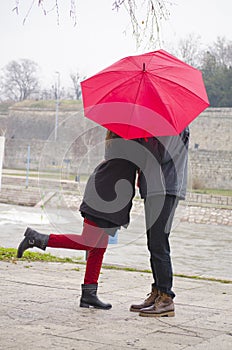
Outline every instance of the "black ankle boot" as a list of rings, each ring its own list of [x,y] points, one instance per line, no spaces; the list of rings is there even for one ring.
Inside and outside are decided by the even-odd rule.
[[[96,284],[82,284],[82,294],[80,302],[80,307],[83,307],[88,308],[91,306],[95,308],[108,310],[109,309],[113,306],[112,305],[108,303],[104,303],[98,299],[97,294],[97,289],[98,285]]]
[[[17,258],[21,258],[23,255],[24,251],[28,249],[29,248],[36,247],[41,249],[44,250],[46,249],[49,238],[49,235],[42,234],[37,232],[37,231],[30,229],[32,228],[27,228],[24,234],[25,238],[23,240],[20,244],[18,248],[17,254]]]

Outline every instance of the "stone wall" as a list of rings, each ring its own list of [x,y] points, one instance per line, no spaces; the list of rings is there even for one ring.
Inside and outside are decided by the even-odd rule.
[[[89,173],[103,157],[105,129],[83,117],[81,107],[75,111],[63,110],[59,110],[59,126],[57,130],[57,138],[55,141],[55,109],[26,108],[12,107],[9,114],[8,119],[4,165],[5,168],[12,168],[25,169],[27,158],[28,146],[30,146],[30,168],[36,170],[45,170],[71,173]],[[191,188],[219,188],[232,189],[232,109],[228,108],[209,108],[191,123],[190,128],[191,135],[190,142],[189,183]]]
[[[216,151],[206,150],[190,150],[189,155],[189,186],[194,189],[211,188],[232,189],[232,151],[226,151],[220,150]]]
[[[190,155],[189,170],[190,186],[193,188],[211,188],[232,189],[232,108],[209,108],[191,123],[190,130],[191,134],[190,141]]]
[[[4,163],[4,168],[21,169],[26,169],[28,153],[28,147],[30,147],[30,170],[43,171],[61,173],[65,176],[65,174],[89,174],[93,169],[103,158],[103,144],[95,145],[85,145],[82,138],[81,138],[71,145],[67,142],[58,142],[35,140],[7,140],[6,145]]]
[[[212,150],[219,151],[232,151],[232,108],[208,108],[207,110],[200,114],[200,116],[193,121],[190,126],[191,132],[191,137],[190,148],[193,149],[212,151]]]
[[[55,138],[55,111],[50,109],[42,109],[12,108],[10,111],[6,139],[6,147],[4,163],[5,168],[25,169],[28,155],[28,148],[30,145],[30,169],[34,170],[49,171],[63,171],[89,173],[103,156],[105,129],[85,118],[80,110],[75,111],[59,110],[59,116],[56,141]]]

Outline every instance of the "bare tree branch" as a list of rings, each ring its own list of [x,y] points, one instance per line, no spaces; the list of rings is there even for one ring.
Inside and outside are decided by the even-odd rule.
[[[154,47],[155,43],[160,41],[160,25],[162,20],[168,19],[169,15],[168,6],[172,4],[171,2],[162,0],[118,0],[113,3],[113,9],[118,11],[123,6],[128,13],[130,20],[131,24],[132,32],[136,40],[137,47]]]
[[[127,0],[118,0],[114,1],[112,5],[112,9],[114,10],[116,10],[114,9],[119,10],[120,6]]]
[[[118,12],[122,8],[127,11],[130,20],[132,32],[136,40],[137,47],[144,46],[154,46],[154,44],[160,40],[160,25],[161,21],[167,19],[169,15],[168,6],[172,4],[172,0],[112,0],[112,9]],[[24,24],[36,2],[45,15],[52,11],[56,11],[57,24],[59,25],[60,21],[60,11],[59,4],[61,0],[53,0],[53,7],[49,10],[44,7],[48,4],[48,0],[30,0],[30,5],[22,23]],[[76,2],[79,0],[70,0],[70,17],[74,24],[74,27],[77,23],[77,13]],[[15,7],[12,9],[18,14],[19,12],[20,4],[23,0],[15,0]]]
[[[42,9],[44,15],[46,15],[51,12],[55,11],[56,13],[57,25],[61,24],[60,23],[60,11],[59,4],[61,0],[53,0],[53,5],[51,9],[46,9],[45,6],[48,3],[47,0],[29,0],[31,1],[27,12],[23,20],[23,24],[25,24],[25,23],[28,18],[30,14],[32,9],[35,5],[37,2],[38,6]],[[77,0],[70,0],[70,16],[75,26],[76,24],[76,6],[75,1]],[[11,11],[15,11],[17,15],[19,14],[20,2],[22,2],[22,0],[15,0],[15,7]]]
[[[33,0],[31,4],[25,17],[23,21],[23,24],[25,24],[25,22],[29,15],[34,5],[36,0]]]
[[[77,10],[75,0],[71,0],[70,16],[70,17],[72,20],[74,24],[75,27],[77,23]]]

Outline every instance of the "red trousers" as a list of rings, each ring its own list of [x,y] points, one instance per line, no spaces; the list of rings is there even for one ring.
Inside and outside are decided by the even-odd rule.
[[[108,236],[103,229],[98,227],[95,223],[89,220],[85,219],[84,220],[83,230],[81,235],[69,234],[50,234],[48,243],[48,247],[58,248],[62,248],[80,250],[84,250],[88,251],[88,255],[84,280],[84,284],[97,284],[101,268],[104,255],[108,242]]]

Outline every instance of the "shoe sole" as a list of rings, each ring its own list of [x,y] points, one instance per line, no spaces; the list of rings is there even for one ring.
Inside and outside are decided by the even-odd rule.
[[[104,307],[100,307],[93,305],[85,303],[81,302],[83,303],[80,303],[80,307],[85,308],[93,308],[97,309],[108,310],[112,308],[112,305],[108,307],[102,308]]]
[[[149,304],[140,308],[133,308],[132,305],[129,309],[129,311],[134,312],[138,312],[136,313],[140,312],[143,308],[145,308],[149,307],[153,305],[153,303],[151,304]]]
[[[93,308],[91,309],[95,308],[93,309],[104,310],[109,310],[113,307],[103,308],[91,305],[86,306],[80,305],[81,308]]]
[[[140,312],[141,309],[136,309],[130,308],[129,311],[132,312],[138,312],[136,313]]]
[[[24,240],[23,240],[18,247],[17,252],[17,258],[20,258],[18,259],[22,258],[23,255],[22,248]]]
[[[139,316],[146,317],[173,317],[175,316],[175,312],[173,311],[168,311],[170,312],[156,313],[149,313],[141,312],[140,311]]]
[[[18,247],[17,252],[17,258],[19,258],[19,259],[23,257],[23,253],[25,253],[21,251],[24,241],[29,234],[31,230],[29,227],[28,227],[25,232],[24,235],[25,238],[22,240]]]

